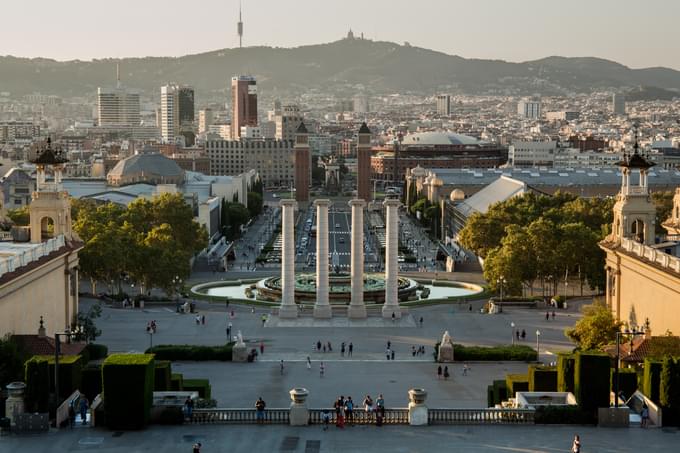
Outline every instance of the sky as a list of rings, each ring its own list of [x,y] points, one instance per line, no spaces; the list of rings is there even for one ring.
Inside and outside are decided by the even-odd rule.
[[[244,46],[262,45],[288,47],[334,41],[345,35],[350,28],[370,39],[402,43],[407,41],[414,45],[468,58],[501,59],[511,61],[526,61],[553,55],[602,57],[633,67],[665,66],[680,70],[680,39],[677,32],[680,4],[677,0],[338,0],[243,0]],[[153,56],[177,56],[239,46],[236,28],[239,0],[2,0],[0,35],[0,55],[53,58],[58,60]]]

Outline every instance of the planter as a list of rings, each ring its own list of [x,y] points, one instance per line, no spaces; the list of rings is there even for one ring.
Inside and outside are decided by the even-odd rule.
[[[416,405],[424,404],[426,400],[427,396],[427,391],[421,388],[417,388],[413,389],[410,389],[408,393],[410,402]]]
[[[290,397],[293,403],[299,405],[304,404],[309,393],[307,389],[303,388],[294,388],[289,391]]]

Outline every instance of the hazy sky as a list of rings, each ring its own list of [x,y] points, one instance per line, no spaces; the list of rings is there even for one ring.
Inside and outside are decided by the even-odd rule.
[[[346,34],[349,27],[371,39],[401,42],[472,58],[488,58],[522,61],[553,55],[604,57],[633,67],[664,66],[680,69],[680,39],[678,32],[680,1],[675,0],[300,0],[243,0],[244,45],[294,46],[333,41]],[[238,45],[236,30],[239,0],[2,0],[0,35],[0,55],[39,56],[61,59],[140,56],[176,56]]]

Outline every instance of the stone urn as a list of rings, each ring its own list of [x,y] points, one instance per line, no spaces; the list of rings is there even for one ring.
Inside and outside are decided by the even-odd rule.
[[[5,403],[5,411],[7,418],[9,418],[12,425],[16,425],[16,416],[24,413],[25,408],[24,405],[24,395],[26,384],[22,382],[12,382],[6,386],[8,393],[8,397]]]
[[[309,393],[307,389],[303,388],[292,388],[289,392],[292,403],[298,405],[304,405],[307,397]]]
[[[416,405],[420,405],[425,403],[427,396],[427,391],[421,388],[415,388],[409,390],[408,394],[410,403]]]

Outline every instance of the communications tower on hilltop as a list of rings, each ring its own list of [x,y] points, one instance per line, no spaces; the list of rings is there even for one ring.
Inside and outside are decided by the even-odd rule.
[[[239,37],[239,48],[243,48],[242,47],[243,25],[241,11],[241,1],[239,4],[239,20],[237,24],[237,30]]]

